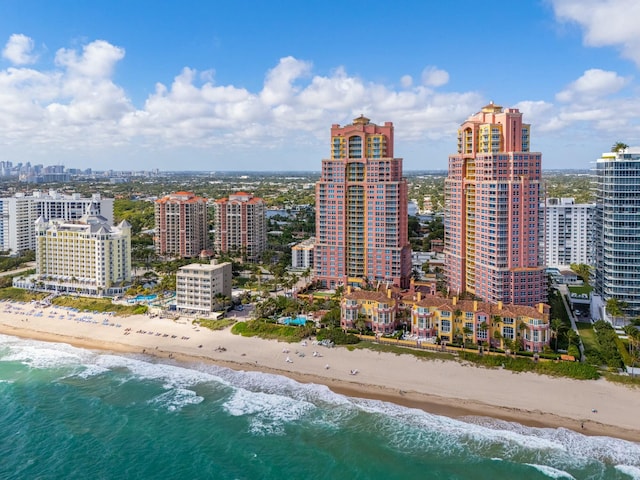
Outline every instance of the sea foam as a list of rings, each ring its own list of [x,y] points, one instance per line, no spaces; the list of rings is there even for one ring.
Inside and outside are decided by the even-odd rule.
[[[634,480],[640,480],[640,467],[638,466],[624,465],[616,465],[615,468],[622,473],[629,476],[630,477]]]
[[[164,392],[149,400],[149,404],[177,412],[187,405],[196,405],[203,402],[207,393],[197,394],[192,387],[206,383],[208,392],[211,388],[222,390],[224,396],[223,409],[229,416],[247,416],[250,432],[257,435],[282,434],[287,423],[301,421],[321,423],[323,427],[340,429],[360,413],[373,415],[373,428],[383,431],[395,449],[406,451],[436,449],[443,452],[469,450],[488,457],[545,466],[552,465],[562,468],[581,467],[589,464],[614,465],[621,473],[640,479],[640,444],[615,438],[586,436],[566,429],[534,428],[510,422],[479,417],[457,420],[381,401],[347,397],[333,392],[325,386],[299,383],[282,376],[265,373],[236,371],[210,364],[179,364],[165,359],[161,364],[155,358],[142,355],[124,355],[100,354],[68,345],[23,340],[8,336],[0,336],[0,361],[20,361],[32,368],[72,367],[75,375],[83,379],[112,370],[123,370],[123,378],[145,379],[161,382]]]
[[[544,465],[530,464],[525,464],[530,466],[539,471],[545,475],[550,478],[557,479],[564,479],[575,480],[575,477],[567,472],[548,466]]]

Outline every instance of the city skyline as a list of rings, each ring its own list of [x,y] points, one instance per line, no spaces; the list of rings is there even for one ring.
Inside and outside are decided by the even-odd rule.
[[[143,2],[95,2],[85,5],[67,1],[56,2],[32,1],[4,4],[0,37],[0,161],[63,164],[70,168],[165,170],[254,170],[302,171],[328,157],[326,124],[345,124],[362,113],[374,122],[392,121],[397,128],[396,156],[404,159],[405,170],[445,170],[459,123],[490,101],[522,111],[536,139],[530,147],[545,154],[545,163],[560,168],[592,168],[596,159],[618,139],[632,146],[640,145],[636,77],[640,59],[640,33],[632,26],[640,11],[640,4],[625,0],[549,0],[537,2],[498,2],[490,9],[475,9],[472,2],[424,4],[370,2],[354,16],[342,4],[327,2],[264,4],[245,2],[210,6],[191,1],[151,9]],[[344,46],[356,41],[360,47],[359,55],[348,55]]]

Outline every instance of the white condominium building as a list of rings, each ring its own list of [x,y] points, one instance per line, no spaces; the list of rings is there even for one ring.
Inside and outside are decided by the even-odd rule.
[[[94,295],[112,295],[121,293],[131,281],[131,225],[125,221],[116,226],[110,226],[104,217],[87,215],[76,223],[67,223],[57,220],[49,221],[41,217],[35,221],[36,241],[36,275],[26,280],[14,281],[14,286],[47,291],[53,291]]]
[[[297,244],[292,247],[292,268],[302,269],[313,268],[314,262],[313,263],[314,255],[315,237],[312,237]]]
[[[545,228],[544,235],[545,265],[554,267],[567,266],[573,263],[580,264],[595,265],[594,225],[595,204],[576,204],[573,198],[548,198],[544,207]]]
[[[605,153],[596,163],[597,189],[595,222],[596,246],[595,290],[604,300],[615,299],[625,304],[626,315],[640,317],[640,148],[630,148],[613,153]]]
[[[224,302],[228,302],[231,298],[232,284],[232,265],[228,262],[218,264],[213,259],[210,264],[192,264],[181,267],[177,273],[176,286],[176,309],[183,313],[199,313],[207,315]]]
[[[16,253],[35,249],[35,236],[34,223],[40,217],[51,220],[75,221],[87,214],[99,215],[105,218],[109,224],[113,224],[113,198],[102,198],[100,194],[94,194],[90,197],[83,197],[77,193],[67,195],[51,190],[47,193],[37,191],[28,196],[23,193],[17,193],[12,197],[0,198],[0,250]]]

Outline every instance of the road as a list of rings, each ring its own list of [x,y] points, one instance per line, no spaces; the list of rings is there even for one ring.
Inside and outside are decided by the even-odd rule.
[[[571,328],[577,333],[579,340],[578,345],[581,357],[579,361],[583,362],[585,361],[584,348],[580,334],[576,324],[575,318],[572,311],[569,306],[566,300],[569,294],[568,286],[564,285],[559,285],[557,288],[560,294],[567,313],[571,323]]]

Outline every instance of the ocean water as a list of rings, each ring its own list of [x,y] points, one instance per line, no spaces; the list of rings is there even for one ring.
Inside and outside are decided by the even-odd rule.
[[[44,343],[0,335],[0,479],[434,479],[640,479],[640,444],[607,437],[589,437],[568,430],[532,428],[509,422],[478,418],[461,421],[387,403],[337,395],[324,386],[297,383],[284,377],[254,372],[239,372],[210,365],[170,363],[139,355],[127,356],[93,352],[63,344]]]

